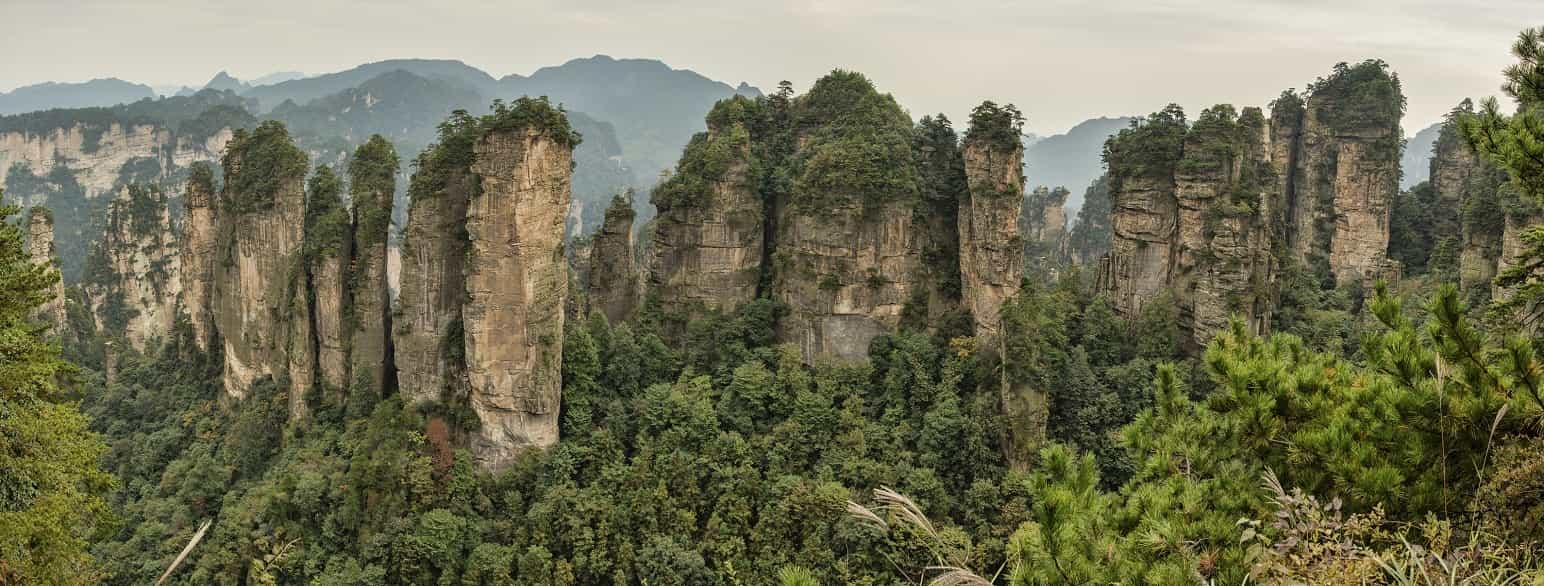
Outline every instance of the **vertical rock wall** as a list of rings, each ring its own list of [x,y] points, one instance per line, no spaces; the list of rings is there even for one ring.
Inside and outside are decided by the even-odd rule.
[[[1024,191],[1022,171],[1023,149],[1021,143],[1007,149],[988,141],[967,139],[962,149],[969,192],[959,207],[960,263],[963,304],[973,314],[978,338],[994,338],[1000,331],[1000,310],[1005,300],[1017,292],[1022,277],[1024,264],[1022,240],[1018,232],[1019,217]]]
[[[379,396],[386,390],[395,388],[395,377],[389,343],[390,321],[390,291],[387,275],[387,246],[398,165],[398,158],[393,146],[378,134],[359,148],[350,161],[350,191],[353,214],[353,255],[348,287],[352,297],[349,315],[352,329],[349,351],[351,365],[349,391]]]
[[[464,377],[464,362],[452,359],[462,354],[464,348],[462,310],[465,295],[464,266],[468,246],[466,228],[468,200],[478,189],[477,178],[470,170],[447,161],[443,151],[449,147],[438,145],[422,155],[409,192],[411,198],[402,251],[402,273],[397,315],[394,320],[394,351],[400,389],[414,403],[438,400],[447,390],[459,388]]]
[[[489,131],[476,144],[476,161],[471,168],[481,180],[481,192],[470,199],[465,223],[471,244],[465,268],[467,300],[463,313],[471,405],[482,423],[470,443],[474,455],[485,468],[498,469],[508,466],[521,451],[550,445],[557,442],[564,312],[569,278],[563,252],[564,221],[571,196],[572,142],[540,127],[519,126]]]
[[[182,288],[181,261],[172,227],[165,194],[158,187],[135,184],[124,188],[109,205],[105,220],[105,231],[88,258],[83,282],[85,297],[99,332],[111,337],[124,340],[135,352],[144,352],[150,339],[162,338],[170,333],[175,322]]]
[[[54,236],[52,214],[44,207],[34,207],[29,210],[27,218],[27,250],[32,263],[54,267],[57,272],[58,261],[54,245]],[[64,335],[67,322],[65,311],[65,292],[63,282],[61,278],[49,289],[50,299],[36,309],[34,315],[38,321],[49,324],[52,328],[52,334],[56,336]]]
[[[589,253],[589,267],[587,283],[587,301],[590,311],[598,311],[604,314],[610,323],[619,323],[632,315],[641,301],[640,276],[635,259],[635,247],[632,230],[635,215],[630,196],[626,198],[616,196],[606,211],[601,229],[594,237]]]
[[[192,169],[185,193],[181,248],[183,308],[188,316],[195,346],[202,352],[209,352],[216,336],[212,306],[220,228],[217,213],[217,206],[212,167],[205,163],[197,163]]]

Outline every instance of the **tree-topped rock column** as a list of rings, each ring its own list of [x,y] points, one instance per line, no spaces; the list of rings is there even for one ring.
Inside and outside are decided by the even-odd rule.
[[[630,190],[626,197],[616,196],[605,212],[603,225],[594,238],[590,252],[590,267],[587,294],[590,311],[601,311],[610,323],[619,323],[629,317],[638,307],[641,297],[639,273],[635,257],[632,227],[636,214],[632,206],[632,194]]]
[[[674,330],[679,330],[692,313],[703,309],[729,311],[756,298],[761,276],[765,228],[763,201],[750,174],[752,141],[750,126],[756,102],[738,96],[717,103],[707,117],[707,131],[691,138],[674,173],[651,193],[651,202],[658,208],[649,263],[649,282],[660,309]]]
[[[202,352],[209,352],[215,337],[214,315],[212,311],[220,229],[217,216],[218,208],[214,186],[213,170],[209,164],[201,162],[193,165],[185,192],[181,248],[183,307],[189,319],[195,345]]]
[[[1178,210],[1174,173],[1182,154],[1186,128],[1184,112],[1177,106],[1171,105],[1111,137],[1104,146],[1111,195],[1113,236],[1110,251],[1100,263],[1100,288],[1109,298],[1113,309],[1128,320],[1136,317],[1146,302],[1152,300],[1169,284],[1172,244],[1177,236]]]
[[[399,159],[393,146],[379,135],[375,135],[357,149],[349,164],[349,185],[353,214],[353,256],[348,283],[352,304],[347,315],[352,331],[349,351],[351,364],[350,393],[366,393],[375,398],[396,384],[390,349],[390,293],[387,281],[387,247]]]
[[[348,280],[352,243],[352,227],[348,210],[341,199],[342,182],[329,166],[321,166],[313,174],[308,185],[309,196],[306,230],[306,255],[314,301],[314,327],[317,344],[318,375],[323,388],[331,400],[339,402],[351,382],[349,374],[349,336],[346,319],[351,301]]]
[[[408,190],[410,202],[402,249],[402,270],[397,312],[393,321],[394,354],[400,390],[409,403],[424,403],[464,393],[465,364],[462,310],[466,294],[464,264],[467,254],[467,207],[469,198],[479,190],[478,177],[472,173],[473,145],[479,134],[479,120],[460,112],[441,127],[439,141],[419,154]]]
[[[47,208],[36,206],[29,210],[27,218],[27,250],[32,263],[53,267],[57,270],[58,262],[54,244],[54,226],[51,212]],[[51,298],[35,309],[34,314],[36,319],[51,326],[53,336],[64,336],[67,320],[65,310],[65,291],[62,279],[58,279],[48,289]]]
[[[163,337],[170,333],[175,322],[182,287],[181,260],[172,230],[167,197],[159,186],[132,184],[120,190],[119,196],[109,203],[102,237],[93,247],[87,261],[83,284],[86,301],[95,320],[98,332],[110,338],[122,340],[136,352],[144,352],[150,339]]]
[[[959,220],[962,296],[966,307],[974,315],[977,336],[986,339],[996,336],[1000,330],[1000,310],[1003,303],[1018,290],[1023,270],[1023,245],[1018,229],[1024,191],[1024,178],[1022,174],[1023,148],[1020,138],[1022,115],[1012,105],[1001,107],[987,101],[973,110],[970,128],[963,142],[963,153],[969,194],[960,202]]]
[[[499,104],[475,145],[476,158],[471,170],[481,179],[481,192],[471,198],[465,219],[470,245],[465,269],[467,300],[463,313],[471,406],[482,423],[470,442],[473,454],[485,469],[504,469],[521,451],[553,445],[558,438],[564,311],[568,286],[567,267],[563,253],[564,222],[571,197],[572,150],[580,138],[571,130],[562,111],[541,100],[522,98],[509,107]]]
[[[308,165],[305,153],[293,145],[286,129],[279,122],[266,122],[250,132],[239,131],[230,143],[223,164],[226,176],[220,203],[222,223],[221,243],[216,264],[215,320],[224,344],[226,393],[235,398],[242,398],[259,377],[286,375],[289,347],[288,324],[294,316],[287,313],[293,306],[293,280],[303,273],[300,261],[305,221],[304,180]]]

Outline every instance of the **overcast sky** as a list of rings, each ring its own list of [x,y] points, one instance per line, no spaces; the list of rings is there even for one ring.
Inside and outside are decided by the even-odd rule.
[[[1262,105],[1290,86],[1300,88],[1339,62],[1382,57],[1401,75],[1408,100],[1407,132],[1426,126],[1464,97],[1495,95],[1513,36],[1522,28],[1544,24],[1544,0],[759,0],[84,0],[1,0],[0,90],[43,81],[74,81],[111,76],[154,85],[201,84],[222,68],[246,80],[276,71],[331,72],[371,61],[400,57],[457,58],[500,77],[595,54],[653,58],[733,84],[743,80],[766,89],[787,78],[800,90],[836,66],[864,72],[917,116],[939,110],[958,117],[983,98],[1016,103],[1027,113],[1029,131],[1053,134],[1089,117],[1150,112],[1174,101],[1193,115],[1210,104]]]

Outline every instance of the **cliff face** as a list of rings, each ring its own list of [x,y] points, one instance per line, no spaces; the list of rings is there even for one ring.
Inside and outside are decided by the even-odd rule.
[[[465,227],[468,199],[478,189],[476,176],[464,168],[444,169],[452,165],[434,156],[432,149],[422,156],[410,190],[411,200],[403,247],[401,287],[393,334],[400,389],[413,403],[437,400],[448,389],[460,386],[465,364],[450,359],[462,352],[462,307],[465,294],[463,264],[468,246]],[[443,183],[434,182],[435,177],[443,177]]]
[[[969,193],[960,203],[959,221],[962,295],[965,307],[972,312],[978,337],[995,337],[1000,331],[1000,310],[1004,301],[1016,292],[1021,281],[1024,263],[1022,242],[1018,231],[1019,217],[1024,191],[1022,171],[1023,147],[1016,139],[1010,147],[990,140],[973,140],[968,136],[962,147]]]
[[[357,150],[350,162],[350,189],[353,213],[353,258],[348,286],[352,295],[350,314],[353,328],[350,346],[351,372],[350,391],[380,396],[386,389],[396,388],[388,335],[390,331],[390,291],[387,275],[387,241],[389,235],[398,159],[393,146],[379,135],[375,135]]]
[[[223,163],[226,175],[221,201],[222,240],[216,265],[215,322],[224,343],[226,393],[241,399],[256,380],[264,376],[281,377],[289,367],[289,327],[295,302],[288,296],[297,290],[293,282],[303,274],[299,262],[305,222],[305,196],[303,184],[307,163],[305,154],[294,147],[282,124],[266,123],[250,134],[242,133],[234,139]]]
[[[1168,289],[1180,311],[1180,327],[1188,334],[1192,350],[1203,347],[1215,332],[1225,327],[1229,315],[1240,315],[1258,332],[1268,320],[1272,298],[1270,283],[1275,279],[1272,220],[1281,204],[1273,190],[1280,184],[1274,174],[1271,132],[1261,111],[1251,107],[1238,114],[1231,106],[1223,105],[1206,110],[1193,125],[1185,125],[1183,113],[1173,106],[1111,139],[1108,154],[1115,204],[1113,249],[1105,261],[1100,287],[1111,296],[1116,311],[1130,319],[1140,314],[1144,304]]]
[[[104,129],[95,130],[80,124],[39,133],[17,131],[0,133],[0,184],[4,184],[13,166],[18,165],[29,169],[34,175],[45,176],[55,173],[56,167],[62,167],[84,188],[86,196],[92,198],[112,192],[119,184],[120,172],[130,161],[149,159],[157,162],[161,169],[188,166],[197,161],[217,160],[232,136],[231,130],[223,130],[200,140],[176,137],[169,129],[150,124],[128,125],[113,123]],[[30,197],[37,194],[17,193],[12,197]]]
[[[352,382],[349,373],[349,312],[350,302],[349,274],[353,235],[353,228],[350,216],[341,199],[341,182],[329,166],[320,166],[308,182],[308,204],[305,253],[313,301],[311,326],[317,351],[317,374],[324,392],[334,400],[341,398]]]
[[[27,249],[32,263],[58,267],[58,262],[54,245],[53,222],[50,212],[44,207],[32,207],[27,216]],[[36,309],[34,315],[37,320],[52,326],[52,333],[56,336],[64,335],[67,321],[65,311],[65,292],[62,278],[49,289],[52,298]]]
[[[1314,84],[1308,95],[1299,143],[1293,191],[1289,196],[1293,210],[1294,252],[1326,267],[1337,283],[1364,282],[1387,272],[1391,265],[1386,256],[1391,206],[1398,189],[1400,136],[1399,121],[1404,109],[1399,84],[1381,63],[1367,61],[1353,68],[1341,66],[1328,78]]]
[[[193,166],[184,197],[184,216],[181,248],[183,309],[188,316],[196,347],[202,352],[209,352],[215,337],[212,308],[215,274],[218,258],[219,228],[213,181],[213,171],[209,165],[201,163]]]
[[[166,197],[159,187],[135,184],[125,188],[109,205],[105,221],[105,231],[88,258],[83,290],[98,331],[108,336],[125,340],[135,351],[144,352],[150,339],[163,337],[170,332],[175,321],[182,287],[181,260],[171,226]]]
[[[668,316],[685,316],[702,309],[729,311],[755,298],[761,274],[765,230],[763,205],[749,178],[751,139],[747,125],[736,118],[710,116],[707,132],[691,139],[676,174],[656,189],[651,199],[658,210],[649,265],[649,283],[662,311]],[[744,98],[734,98],[715,107],[715,112],[743,107]]]
[[[587,287],[587,301],[590,311],[601,311],[611,323],[619,323],[632,315],[641,301],[640,276],[635,259],[635,247],[632,230],[635,215],[630,198],[616,197],[608,208],[600,231],[596,234],[590,248]]]
[[[1065,188],[1059,187],[1052,189],[1040,185],[1025,199],[1020,217],[1020,232],[1025,243],[1026,266],[1034,270],[1055,272],[1056,268],[1071,262],[1066,226],[1067,218],[1065,207],[1069,193]]]
[[[465,268],[466,303],[463,309],[466,363],[471,405],[482,423],[470,442],[473,454],[484,468],[501,469],[522,451],[551,445],[557,441],[561,375],[564,309],[569,281],[563,253],[564,221],[571,195],[572,143],[566,131],[518,124],[508,128],[495,128],[476,141],[473,171],[481,180],[481,192],[472,197],[467,208],[466,225],[470,246]]]

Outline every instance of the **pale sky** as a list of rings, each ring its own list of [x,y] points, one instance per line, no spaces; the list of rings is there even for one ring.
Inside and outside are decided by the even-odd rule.
[[[1382,57],[1401,75],[1408,100],[1407,134],[1431,123],[1464,97],[1498,95],[1500,69],[1512,61],[1508,47],[1520,29],[1544,24],[1544,0],[792,0],[160,0],[0,0],[0,55],[0,90],[43,81],[76,81],[109,76],[152,85],[201,84],[222,68],[245,80],[285,69],[321,74],[387,58],[457,58],[500,77],[595,54],[656,59],[732,84],[745,80],[766,90],[786,78],[800,90],[836,66],[864,72],[916,116],[939,110],[958,118],[983,99],[1016,103],[1028,116],[1027,130],[1044,135],[1059,132],[1088,117],[1147,113],[1177,101],[1193,116],[1210,104],[1263,105],[1288,87],[1301,88],[1339,62]]]

